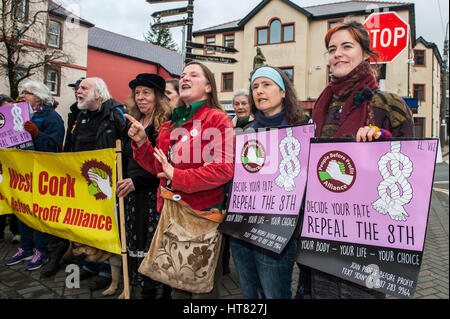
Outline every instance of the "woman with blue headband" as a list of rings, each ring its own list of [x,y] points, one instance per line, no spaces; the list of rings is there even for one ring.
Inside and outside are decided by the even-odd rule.
[[[307,119],[299,105],[298,99],[290,80],[284,72],[277,68],[266,66],[256,69],[251,78],[250,95],[250,102],[253,114],[255,114],[255,121],[252,127],[258,128],[284,126],[288,125],[306,123]]]
[[[272,299],[292,299],[291,285],[294,266],[294,256],[298,242],[294,237],[287,245],[283,253],[278,256],[266,250],[234,238],[230,238],[230,246],[244,298],[249,299],[265,298]],[[257,69],[252,75],[250,89],[250,101],[252,112],[255,116],[255,121],[251,128],[277,127],[298,124],[305,124],[309,121],[301,109],[294,89],[286,74],[279,69],[267,66],[263,66]]]

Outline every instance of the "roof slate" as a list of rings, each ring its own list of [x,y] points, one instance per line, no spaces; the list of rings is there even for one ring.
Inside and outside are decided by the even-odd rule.
[[[195,32],[201,32],[205,31],[214,30],[218,28],[222,29],[235,28],[239,26],[239,22],[242,20],[240,19],[238,20],[237,20],[229,22],[214,26],[205,28],[203,29],[198,30]]]
[[[88,47],[98,49],[148,62],[159,64],[169,72],[172,76],[178,76],[181,74],[183,61],[182,59],[182,55],[177,52],[143,41],[141,41],[125,36],[102,29],[97,27],[89,28]]]
[[[346,13],[353,12],[365,11],[370,12],[378,7],[383,8],[396,7],[406,5],[410,4],[409,3],[373,1],[346,1],[342,2],[339,2],[321,5],[312,6],[303,8],[313,14],[314,17],[327,16],[331,14],[342,14]]]
[[[437,58],[440,65],[442,65],[443,61],[443,59],[439,50],[437,46],[434,42],[429,42],[425,40],[421,35],[416,41],[417,43],[421,43],[427,48],[432,49]]]
[[[345,1],[306,7],[301,7],[287,0],[282,1],[299,11],[314,19],[320,19],[332,16],[336,16],[354,13],[364,11],[370,12],[378,7],[382,8],[401,7],[410,5],[412,3],[404,2],[371,1]],[[194,31],[193,36],[209,33],[226,31],[226,29],[233,29],[242,28],[246,21],[252,18],[263,6],[267,4],[271,0],[263,0],[260,4],[253,9],[247,16],[242,19]]]
[[[54,1],[49,0],[48,3],[48,7],[49,13],[58,16],[66,18],[69,17],[75,17],[79,19],[80,24],[82,24],[88,27],[92,27],[95,25],[94,24],[76,15],[70,11],[58,4],[53,2]]]

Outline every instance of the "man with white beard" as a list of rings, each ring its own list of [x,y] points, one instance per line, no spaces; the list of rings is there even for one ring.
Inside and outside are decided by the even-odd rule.
[[[94,150],[106,148],[115,148],[115,140],[122,137],[126,132],[126,120],[123,115],[124,111],[123,105],[111,97],[104,81],[99,78],[87,78],[82,80],[76,92],[77,105],[81,112],[78,115],[75,127],[72,132],[71,143],[71,152]]]
[[[99,78],[86,78],[80,83],[76,92],[77,105],[80,110],[77,117],[75,126],[72,132],[70,148],[71,152],[85,151],[109,148],[115,148],[115,143],[116,139],[120,139],[127,134],[123,105],[119,102],[111,98],[110,94],[104,81]],[[95,290],[102,289],[110,285],[111,280],[110,265],[103,263],[89,263],[84,261],[80,276],[81,280],[97,275],[89,284],[90,290]]]

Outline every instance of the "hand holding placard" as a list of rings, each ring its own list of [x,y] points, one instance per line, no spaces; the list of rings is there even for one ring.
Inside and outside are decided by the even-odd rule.
[[[39,131],[37,127],[34,123],[30,121],[26,121],[23,126],[26,131],[29,132],[32,137],[32,138],[36,138],[39,133]]]
[[[132,192],[135,191],[135,187],[133,182],[131,178],[127,178],[125,179],[124,179],[117,181],[116,193],[118,197],[125,197]]]

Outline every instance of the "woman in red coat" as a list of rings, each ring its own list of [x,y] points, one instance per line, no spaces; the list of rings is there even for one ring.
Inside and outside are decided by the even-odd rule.
[[[130,128],[128,134],[133,140],[134,157],[141,166],[153,174],[160,178],[160,188],[158,192],[158,211],[162,213],[163,218],[165,206],[170,205],[175,201],[180,209],[182,204],[197,213],[217,217],[216,221],[220,223],[223,218],[222,212],[224,197],[223,185],[230,181],[233,175],[234,143],[234,134],[231,120],[223,110],[218,100],[215,81],[212,72],[202,64],[197,62],[191,62],[184,67],[179,84],[180,96],[185,105],[174,109],[171,121],[163,124],[160,128],[155,149],[149,142],[141,124],[127,114],[127,118],[133,123]],[[220,287],[221,267],[217,267],[214,282],[214,289],[209,293],[201,296],[201,298],[211,297],[219,299],[218,285]],[[172,297],[193,297],[184,289],[175,289]],[[194,260],[197,256],[190,255],[189,265],[195,265],[194,273],[201,264],[196,264]],[[197,291],[195,287],[189,291]]]

